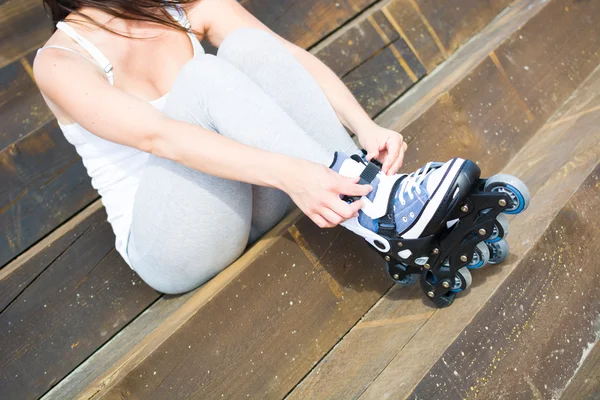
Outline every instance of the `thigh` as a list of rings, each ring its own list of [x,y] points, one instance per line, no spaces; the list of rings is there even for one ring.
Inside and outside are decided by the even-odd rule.
[[[305,131],[318,142],[330,151],[341,151],[349,154],[356,153],[358,149],[341,122],[320,86],[310,73],[304,67],[286,48],[283,44],[272,35],[264,31],[251,28],[242,28],[228,35],[219,48],[218,57],[228,61],[249,77],[283,109]]]
[[[186,292],[203,284],[239,257],[247,246],[252,212],[252,189],[250,185],[238,182],[225,180],[201,173],[169,160],[151,156],[142,176],[135,200],[128,252],[133,267],[143,280],[158,291],[173,294]]]

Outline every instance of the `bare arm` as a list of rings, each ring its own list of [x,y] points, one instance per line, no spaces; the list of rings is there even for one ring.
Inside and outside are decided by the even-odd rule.
[[[65,52],[46,50],[37,58],[34,67],[36,82],[45,96],[84,128],[102,138],[172,160],[202,172],[219,177],[253,184],[278,188],[287,192],[301,209],[319,225],[324,227],[333,226],[357,212],[361,204],[349,206],[339,199],[339,194],[365,195],[366,189],[349,181],[320,165],[247,146],[195,125],[170,119],[150,104],[111,86],[95,66],[77,55]],[[322,216],[332,214],[330,210],[335,212],[335,218]]]
[[[402,166],[403,156],[406,146],[401,135],[393,131],[382,128],[374,123],[350,91],[331,69],[310,53],[277,35],[247,11],[235,0],[200,0],[190,13],[193,25],[203,32],[210,42],[217,47],[231,33],[239,28],[246,27],[261,29],[270,33],[280,40],[298,60],[313,76],[327,97],[343,124],[358,136],[362,146],[368,151],[368,158],[377,158],[383,162],[384,172],[394,173]]]

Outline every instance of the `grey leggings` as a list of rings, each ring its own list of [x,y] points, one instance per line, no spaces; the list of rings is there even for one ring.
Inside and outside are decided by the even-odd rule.
[[[316,82],[279,41],[269,34],[255,29],[242,29],[233,33],[222,43],[217,56],[203,55],[186,64],[176,81],[167,103],[165,113],[173,118],[201,126],[253,147],[329,165],[336,150],[351,154],[358,150],[337,117],[332,107]],[[143,280],[158,291],[171,294],[183,293],[203,284],[239,257],[246,247],[281,220],[290,204],[290,198],[282,191],[223,179],[201,173],[170,160],[150,156],[135,199],[128,252],[133,267]],[[223,149],[222,159],[227,160],[227,150]]]

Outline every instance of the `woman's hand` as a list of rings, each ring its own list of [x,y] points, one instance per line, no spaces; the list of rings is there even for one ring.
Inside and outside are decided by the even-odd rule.
[[[373,124],[369,129],[357,134],[361,145],[367,152],[367,160],[375,159],[382,163],[382,171],[388,175],[392,175],[396,173],[402,165],[407,146],[402,135],[392,130],[386,129],[380,126]]]
[[[357,216],[363,202],[359,200],[349,204],[340,199],[340,195],[355,196],[365,196],[374,189],[369,185],[358,185],[359,177],[353,178],[344,177],[326,167],[312,162],[301,160],[294,160],[291,169],[286,169],[281,187],[292,199],[297,206],[316,224],[322,228],[331,228],[350,218]]]

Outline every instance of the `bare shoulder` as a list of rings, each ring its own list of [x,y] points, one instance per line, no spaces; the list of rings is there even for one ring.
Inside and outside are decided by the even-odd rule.
[[[193,27],[205,33],[210,42],[214,45],[218,46],[223,39],[230,33],[237,29],[244,27],[250,27],[269,31],[269,29],[249,12],[236,0],[198,0],[189,8],[189,16]]]
[[[37,84],[42,92],[46,94],[53,91],[54,87],[60,85],[65,80],[69,78],[76,79],[82,76],[89,76],[92,80],[94,76],[102,77],[100,69],[82,55],[71,49],[72,51],[56,48],[45,48],[37,54],[34,61],[33,68],[34,76]]]

